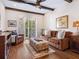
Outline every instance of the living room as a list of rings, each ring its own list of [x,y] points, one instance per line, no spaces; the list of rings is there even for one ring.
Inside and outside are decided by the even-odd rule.
[[[79,4],[79,0],[55,0],[57,1],[49,0],[17,0],[0,0],[0,19],[1,17],[0,24],[1,41],[0,44],[3,45],[1,44],[5,43],[5,45],[1,46],[0,50],[1,53],[0,56],[1,59],[79,59],[79,39],[78,41],[79,37],[79,16],[78,12],[79,8],[78,6]],[[6,38],[7,36],[8,38],[9,44],[5,42]],[[4,41],[1,40],[5,39]],[[7,32],[9,33],[4,33]],[[8,49],[7,47],[8,45]]]

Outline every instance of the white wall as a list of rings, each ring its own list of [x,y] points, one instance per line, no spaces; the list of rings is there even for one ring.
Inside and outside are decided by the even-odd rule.
[[[45,17],[46,22],[45,20],[46,26],[45,24],[46,29],[53,30],[59,30],[57,29],[56,28],[56,18],[61,16],[68,15],[69,17],[68,21],[69,19],[69,25],[68,29],[64,29],[70,31],[74,31],[75,33],[76,29],[76,28],[73,27],[73,21],[78,20],[79,20],[79,0],[73,0],[73,2],[71,3],[64,2],[63,5],[62,5],[57,8],[56,8],[54,12],[50,12],[46,13],[44,19]]]
[[[20,18],[23,18],[24,22],[26,21],[29,15],[30,15],[30,18],[34,17],[32,18],[37,20],[37,29],[39,33],[37,34],[40,34],[40,30],[44,28],[44,21],[43,17],[45,17],[43,15],[35,14],[24,12],[18,11],[7,9],[6,10],[6,17],[7,23],[9,19],[10,20],[17,20],[17,26],[19,26],[19,24],[18,23]],[[7,24],[7,30],[19,30],[18,27],[8,27],[8,23]],[[22,30],[22,29],[21,28],[21,30]]]
[[[79,20],[79,12],[78,14],[79,10],[79,0],[74,0],[72,1],[74,2],[70,3],[65,2],[55,9],[55,11],[51,12],[51,11],[45,14],[45,18],[44,16],[45,20],[43,21],[45,24],[46,25],[42,24],[44,25],[46,29],[55,30],[56,29],[57,31],[56,26],[56,18],[61,16],[68,15],[69,17],[69,25],[68,29],[64,29],[67,30],[76,31],[76,28],[73,27],[73,21],[78,20]],[[1,20],[1,25],[0,29],[5,30],[7,26],[6,27],[6,22],[5,18],[6,20],[5,15],[5,10],[4,6],[0,1],[0,6]],[[8,4],[9,7],[16,6],[12,4],[12,6],[11,6]],[[8,2],[5,2],[7,3],[4,3],[6,6]],[[11,20],[12,18],[14,16],[11,16]],[[15,15],[13,14],[15,13],[11,14],[11,15]],[[20,4],[15,3],[18,5]],[[22,10],[22,7],[18,7],[21,8]],[[36,11],[35,8],[34,10]],[[38,18],[40,18],[39,16]],[[9,27],[8,29],[10,29]],[[10,2],[10,4],[11,4],[11,3]],[[39,9],[39,11],[40,11],[40,10]],[[42,12],[42,11],[41,10],[41,12]],[[9,17],[9,16],[8,15],[8,17]],[[41,23],[42,23],[42,22],[41,21]],[[40,24],[40,26],[41,26],[41,25]]]
[[[0,30],[6,31],[6,30],[16,30],[16,29],[18,30],[17,27],[8,27],[8,20],[17,20],[17,23],[20,18],[25,16],[27,18],[28,14],[31,15],[37,18],[36,19],[37,19],[37,24],[38,24],[37,29],[39,32],[42,32],[40,30],[44,28],[44,19],[43,18],[44,16],[43,15],[38,15],[38,14],[25,13],[26,12],[12,11],[12,10],[5,9],[5,4],[10,6],[10,7],[12,7],[12,5],[14,6],[14,9],[16,4],[16,7],[18,7],[19,9],[24,9],[25,7],[23,7],[23,5],[25,6],[25,4],[22,4],[22,7],[18,7],[18,5],[21,5],[17,3],[14,3],[12,4],[10,3],[11,5],[9,5],[8,1],[6,4],[5,1],[2,0],[2,1],[0,0],[1,27],[0,27]],[[30,8],[30,10],[32,10],[33,11],[34,10],[34,11],[36,11],[36,12],[41,13],[43,11],[37,10],[37,11],[36,10],[32,8],[32,9]],[[27,8],[29,10],[29,8]],[[33,9],[33,10],[32,10]],[[17,24],[18,25],[18,24]],[[39,34],[39,33],[38,34]]]
[[[6,27],[6,23],[5,16],[5,7],[1,1],[0,2],[0,20],[1,20],[0,24],[1,22],[0,26],[0,30],[1,30],[5,31]]]

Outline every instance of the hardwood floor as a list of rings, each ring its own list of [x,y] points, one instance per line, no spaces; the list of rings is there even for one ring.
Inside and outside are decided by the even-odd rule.
[[[32,55],[28,49],[29,48],[25,47],[26,46],[22,43],[23,44],[20,44],[16,46],[12,46],[10,50],[10,53],[8,59],[33,59],[32,56]],[[79,59],[79,54],[77,53],[75,53],[70,50],[62,51],[56,49],[55,48],[56,52],[48,56],[46,56],[38,59]]]

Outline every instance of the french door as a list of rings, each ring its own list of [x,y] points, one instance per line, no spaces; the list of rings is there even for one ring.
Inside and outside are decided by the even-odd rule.
[[[25,23],[25,34],[26,38],[36,37],[36,20],[26,20]]]

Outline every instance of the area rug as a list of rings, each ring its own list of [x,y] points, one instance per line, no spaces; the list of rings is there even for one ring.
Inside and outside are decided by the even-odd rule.
[[[37,59],[51,54],[55,52],[55,50],[53,50],[53,49],[49,47],[49,50],[48,51],[44,51],[37,53],[29,43],[25,44],[28,49],[32,54],[33,55],[33,59]]]

